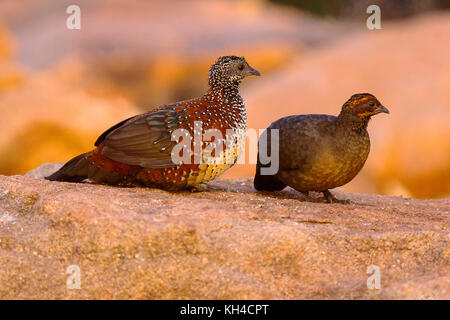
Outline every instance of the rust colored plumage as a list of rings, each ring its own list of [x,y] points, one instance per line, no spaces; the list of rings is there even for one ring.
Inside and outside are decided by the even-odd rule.
[[[341,186],[351,181],[362,168],[368,156],[370,148],[370,140],[367,130],[367,126],[371,116],[382,112],[390,113],[372,94],[354,94],[343,106],[339,116],[323,115],[295,115],[282,118],[272,123],[267,130],[268,139],[270,143],[271,129],[279,129],[279,171],[273,175],[261,175],[261,168],[270,166],[271,164],[264,165],[258,161],[254,183],[256,190],[277,191],[289,186],[302,193],[310,200],[309,191],[318,191],[323,193],[327,202],[349,202],[337,199],[330,193],[329,189]]]
[[[242,148],[245,137],[246,117],[246,110],[239,92],[239,85],[244,78],[250,75],[259,75],[259,72],[248,65],[244,58],[233,56],[220,57],[211,67],[209,74],[209,91],[201,97],[166,105],[152,111],[129,118],[115,125],[103,133],[95,143],[96,149],[76,157],[68,162],[58,171],[46,178],[50,180],[78,182],[88,179],[97,183],[105,183],[115,185],[139,185],[162,188],[168,190],[177,190],[193,187],[201,183],[214,179],[234,164]],[[204,161],[196,161],[194,153],[188,163],[174,163],[172,156],[173,149],[178,142],[172,137],[177,132],[184,132],[191,137],[201,136],[209,129],[218,130],[224,139],[230,135],[230,129],[234,134],[229,144],[223,143],[224,149],[223,156],[229,160],[222,163],[213,163],[209,157]],[[200,149],[205,150],[207,144],[201,141]],[[214,151],[211,156],[215,156]]]

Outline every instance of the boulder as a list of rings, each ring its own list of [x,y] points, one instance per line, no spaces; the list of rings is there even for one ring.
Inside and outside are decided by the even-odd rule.
[[[45,161],[66,161],[75,156],[93,149],[96,138],[104,131],[116,123],[141,112],[134,105],[124,98],[118,97],[107,99],[91,95],[81,89],[62,83],[55,75],[44,73],[28,78],[17,90],[13,90],[2,96],[0,100],[0,126],[2,130],[0,137],[0,173],[5,174],[23,174]]]
[[[46,164],[26,176],[0,176],[0,299],[320,299],[450,299],[449,198],[425,200],[398,197],[349,193],[338,190],[335,195],[353,200],[354,204],[348,205],[305,202],[301,195],[290,189],[275,193],[259,193],[254,190],[250,179],[216,180],[209,184],[207,191],[196,193],[187,192],[171,193],[157,189],[139,188],[123,188],[83,183],[79,184],[46,181],[41,177],[55,171],[61,164]],[[367,289],[368,267],[380,270],[380,289]],[[80,290],[71,286],[74,275],[70,273],[79,268]]]

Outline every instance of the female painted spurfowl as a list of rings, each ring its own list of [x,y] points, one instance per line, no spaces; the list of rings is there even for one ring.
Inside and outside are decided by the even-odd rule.
[[[351,181],[362,168],[368,156],[370,148],[370,140],[367,130],[367,126],[371,116],[381,113],[389,113],[388,109],[383,106],[373,95],[366,93],[353,95],[343,106],[338,116],[312,114],[308,115],[295,115],[282,118],[272,123],[266,130],[269,144],[266,150],[271,150],[270,141],[271,129],[278,129],[279,139],[279,171],[273,175],[261,175],[261,169],[271,164],[261,164],[259,154],[254,181],[254,186],[257,190],[278,191],[288,186],[304,194],[310,202],[315,200],[309,197],[309,191],[323,192],[326,202],[350,203],[349,201],[336,199],[328,190],[345,184]]]
[[[209,90],[202,97],[162,106],[155,110],[129,118],[115,125],[102,134],[96,141],[94,150],[80,155],[67,162],[61,169],[45,179],[56,181],[80,182],[87,179],[97,183],[105,183],[115,185],[140,185],[160,188],[173,191],[193,187],[203,182],[212,180],[232,166],[236,161],[245,141],[246,110],[239,92],[239,85],[244,78],[250,75],[261,75],[258,71],[249,66],[244,57],[222,56],[212,65],[209,72]],[[218,130],[222,137],[226,137],[230,141],[218,156],[212,151],[209,156],[203,157],[198,161],[193,161],[198,152],[190,153],[182,148],[179,154],[192,160],[184,163],[174,162],[172,151],[179,141],[174,137],[174,133],[181,131],[188,141],[193,136],[200,135],[201,138],[204,132],[211,129]],[[201,139],[197,144],[197,151],[200,144],[200,153],[205,150],[206,143]],[[223,163],[211,161],[214,157],[223,155]],[[218,141],[211,138],[213,144]],[[194,138],[194,150],[196,142]]]

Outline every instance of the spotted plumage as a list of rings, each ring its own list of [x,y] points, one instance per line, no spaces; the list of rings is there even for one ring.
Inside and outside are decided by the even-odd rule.
[[[50,180],[79,182],[88,179],[94,182],[118,185],[141,185],[169,190],[178,190],[195,186],[203,182],[213,180],[235,163],[244,144],[246,124],[246,111],[244,103],[239,93],[239,85],[244,78],[250,75],[259,75],[258,71],[249,66],[243,57],[225,56],[219,58],[211,67],[209,73],[209,90],[201,97],[166,105],[149,112],[132,117],[117,124],[103,133],[95,143],[96,149],[76,157],[68,162],[58,171],[46,178]],[[193,152],[188,163],[173,163],[172,152],[177,143],[183,141],[184,137],[177,139],[175,135],[180,132],[187,137],[193,137]],[[221,154],[216,155],[214,151],[201,162],[202,154],[209,145],[215,146],[223,144],[222,161],[217,161]],[[203,136],[209,130],[216,130],[222,138],[211,137],[207,142]],[[195,136],[200,136],[200,140],[196,140]]]
[[[335,198],[328,190],[345,184],[352,180],[362,168],[368,156],[370,148],[370,141],[367,129],[368,122],[372,116],[381,112],[390,113],[372,94],[354,94],[344,105],[338,117],[329,115],[295,115],[282,118],[272,123],[267,130],[268,139],[270,143],[271,129],[278,129],[279,139],[279,171],[273,175],[261,175],[261,168],[270,166],[270,164],[264,165],[258,162],[254,182],[255,188],[259,190],[274,191],[281,190],[289,186],[305,194],[309,200],[314,200],[307,195],[309,191],[321,191],[328,202],[346,202]],[[269,150],[273,146],[269,145]]]

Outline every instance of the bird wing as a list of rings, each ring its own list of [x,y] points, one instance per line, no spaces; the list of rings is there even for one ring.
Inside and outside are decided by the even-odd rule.
[[[94,145],[95,146],[97,147],[98,146],[104,141],[107,135],[116,129],[122,126],[128,121],[136,117],[137,116],[133,116],[118,123],[111,127],[100,135],[96,141]]]
[[[288,170],[293,169],[306,170],[314,160],[316,155],[319,155],[323,144],[326,142],[322,141],[329,135],[328,131],[332,122],[335,121],[335,117],[326,115],[303,115],[299,116],[291,116],[283,118],[273,123],[269,128],[280,129],[279,153],[280,169]]]
[[[102,153],[105,157],[121,163],[141,166],[147,168],[165,168],[175,166],[171,158],[171,150],[176,145],[176,141],[171,141],[171,135],[173,131],[179,127],[179,120],[180,112],[175,110],[174,105],[167,105],[155,111],[137,116],[123,121],[112,127],[99,137],[98,143],[104,142]]]

